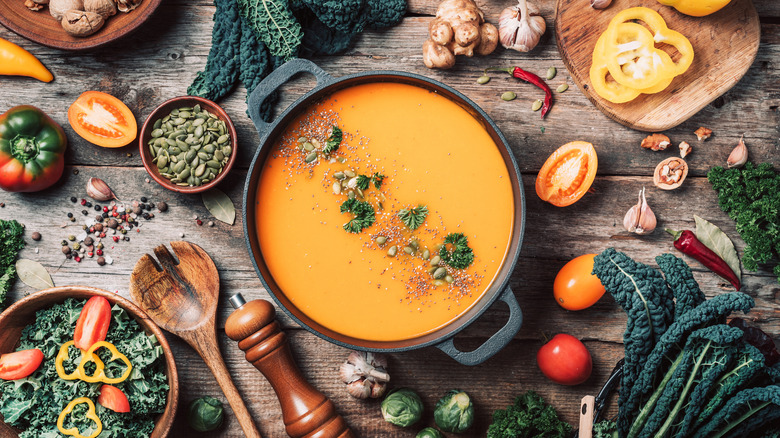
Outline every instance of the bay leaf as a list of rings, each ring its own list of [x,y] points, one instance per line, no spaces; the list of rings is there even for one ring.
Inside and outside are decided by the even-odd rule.
[[[31,287],[40,290],[55,287],[52,279],[44,266],[37,262],[29,259],[20,259],[16,261],[16,265],[17,274],[22,282]]]
[[[714,224],[694,214],[696,226],[696,236],[701,242],[724,260],[736,275],[741,282],[741,275],[740,260],[734,245],[730,238],[718,227]]]
[[[228,224],[233,225],[236,215],[235,209],[231,200],[225,193],[218,189],[215,188],[202,193],[202,199],[205,206],[214,217],[219,220]]]

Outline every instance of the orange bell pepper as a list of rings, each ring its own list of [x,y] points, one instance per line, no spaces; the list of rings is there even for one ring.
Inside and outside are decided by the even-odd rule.
[[[11,75],[26,76],[34,78],[44,82],[51,82],[53,79],[53,75],[35,56],[19,46],[7,40],[0,38],[0,75]]]
[[[658,2],[664,5],[673,7],[680,12],[687,15],[698,17],[709,15],[721,9],[731,2],[731,0],[658,0]]]
[[[76,438],[96,438],[102,431],[103,426],[96,412],[96,408],[93,402],[89,398],[83,397],[75,399],[69,403],[63,411],[59,415],[57,423],[57,427],[62,434],[68,436],[73,436]],[[64,427],[64,422],[68,414],[70,414],[78,404],[88,404],[88,410],[85,417],[95,422],[96,427],[89,436],[82,435],[77,427],[66,429]]]

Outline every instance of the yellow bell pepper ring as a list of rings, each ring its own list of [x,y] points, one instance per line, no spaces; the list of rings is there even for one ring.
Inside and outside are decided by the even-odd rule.
[[[81,380],[92,383],[99,382],[110,384],[114,384],[122,382],[128,378],[132,370],[132,365],[128,358],[117,350],[115,346],[109,342],[105,341],[99,341],[92,345],[84,354],[78,366],[77,371],[80,375]],[[105,366],[95,353],[99,348],[107,348],[111,353],[110,362],[118,359],[125,363],[127,367],[124,373],[119,378],[110,378],[105,373]],[[96,363],[96,369],[92,376],[87,375],[84,366],[91,361]]]
[[[630,22],[617,24],[614,28],[618,31],[613,34],[616,39],[610,40],[610,33],[606,35],[601,47],[597,44],[596,51],[603,47],[601,54],[606,62],[609,72],[618,83],[632,88],[639,89],[652,87],[670,77],[675,77],[676,67],[670,56],[662,50],[655,48],[652,34],[642,25]]]
[[[731,2],[731,0],[658,0],[658,2],[664,5],[673,7],[679,12],[690,16],[699,17],[709,15],[721,9]]]
[[[84,397],[73,399],[58,416],[57,427],[62,434],[68,436],[72,436],[76,438],[95,438],[102,432],[103,426],[96,412],[95,404],[88,398]],[[89,436],[82,435],[77,427],[66,429],[64,427],[64,422],[68,414],[70,414],[78,404],[87,404],[88,410],[85,417],[95,422],[96,427]]]
[[[81,378],[78,370],[75,371],[69,374],[65,373],[63,362],[69,358],[69,347],[74,345],[74,341],[68,341],[62,345],[56,357],[55,362],[55,368],[59,377],[65,380],[75,380]]]

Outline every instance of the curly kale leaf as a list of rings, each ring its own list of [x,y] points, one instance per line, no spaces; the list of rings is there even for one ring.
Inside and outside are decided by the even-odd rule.
[[[237,0],[241,15],[255,32],[256,37],[264,43],[272,55],[281,57],[286,61],[296,57],[303,37],[303,31],[301,25],[296,19],[289,7],[287,1],[281,0]]]
[[[670,368],[671,378],[663,385],[658,385],[650,399],[641,410],[640,414],[634,422],[629,435],[642,428],[638,436],[644,438],[654,436],[665,436],[678,422],[676,418],[684,413],[684,407],[688,404],[697,404],[701,401],[689,396],[702,385],[708,387],[714,379],[721,375],[736,350],[736,342],[740,340],[743,334],[742,330],[721,324],[697,330],[689,336],[681,353],[682,359],[678,361]],[[647,412],[653,412],[646,416],[642,414]],[[685,436],[673,433],[672,436]]]
[[[623,405],[628,398],[633,384],[653,346],[666,331],[673,318],[675,306],[672,293],[661,274],[656,270],[635,261],[612,247],[595,257],[593,272],[600,280],[607,290],[624,309],[628,315],[627,326],[624,335],[625,362],[618,402]],[[629,424],[631,419],[622,416],[634,411],[633,410],[622,410],[618,423],[621,429]]]
[[[693,277],[690,267],[681,259],[671,254],[662,254],[655,259],[664,275],[666,281],[672,291],[675,298],[675,320],[683,314],[705,301],[705,297],[698,284]]]
[[[748,161],[742,169],[735,168],[729,169],[718,167],[711,169],[707,176],[713,188],[718,194],[719,205],[736,223],[736,229],[746,244],[742,260],[743,265],[747,270],[756,271],[759,264],[768,262],[773,258],[780,258],[780,173],[776,172],[770,163],[763,163],[756,166]],[[774,272],[780,282],[780,264],[774,266]]]
[[[646,403],[654,389],[655,384],[665,373],[670,358],[678,357],[687,336],[694,331],[720,322],[727,315],[738,310],[746,312],[754,306],[754,299],[743,293],[735,292],[720,295],[705,301],[693,309],[687,312],[674,321],[653,348],[652,352],[646,357],[641,371],[630,384],[630,394],[623,402],[619,413],[618,424],[622,436],[629,428],[634,419],[635,410]]]
[[[25,245],[23,238],[24,229],[22,225],[15,220],[8,221],[0,219],[0,310],[4,307],[4,303],[7,293],[14,285],[16,278],[16,271],[15,264],[18,253]]]
[[[753,388],[743,390],[731,397],[724,407],[715,414],[712,419],[695,432],[694,437],[713,438],[750,436],[751,432],[780,419],[780,386],[776,385]]]
[[[617,431],[617,426],[615,421],[607,420],[603,420],[593,425],[592,434],[592,438],[618,438]]]
[[[534,437],[557,438],[564,438],[568,437],[572,429],[570,425],[559,419],[554,408],[546,403],[535,391],[529,391],[515,399],[515,403],[502,410],[496,410],[493,414],[493,420],[487,431],[487,438],[529,438]]]

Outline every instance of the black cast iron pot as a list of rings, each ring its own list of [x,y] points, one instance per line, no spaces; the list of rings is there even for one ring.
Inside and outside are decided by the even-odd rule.
[[[265,287],[281,308],[300,325],[320,337],[341,346],[359,350],[389,352],[405,351],[434,345],[462,364],[475,365],[483,362],[505,347],[519,330],[522,323],[522,313],[515,296],[507,283],[516,264],[524,231],[525,203],[522,181],[517,164],[504,136],[486,113],[464,95],[444,84],[416,74],[394,71],[374,71],[333,78],[309,60],[296,59],[285,64],[274,71],[259,84],[251,95],[248,103],[250,116],[261,138],[247,177],[244,190],[244,231],[246,242],[254,267]],[[320,99],[342,89],[362,84],[378,82],[392,82],[412,85],[426,89],[446,97],[468,111],[481,122],[499,148],[510,175],[516,208],[512,234],[508,253],[496,279],[488,290],[469,310],[447,325],[433,332],[417,338],[398,341],[373,341],[346,336],[322,326],[295,307],[275,282],[264,261],[254,225],[256,221],[254,206],[260,177],[265,161],[276,141],[292,120]],[[509,306],[510,316],[506,324],[475,350],[468,352],[458,351],[453,342],[454,335],[481,316],[498,298]],[[260,116],[259,109],[267,97],[295,75],[304,72],[314,75],[317,81],[316,86],[286,109],[273,123],[265,123]]]

